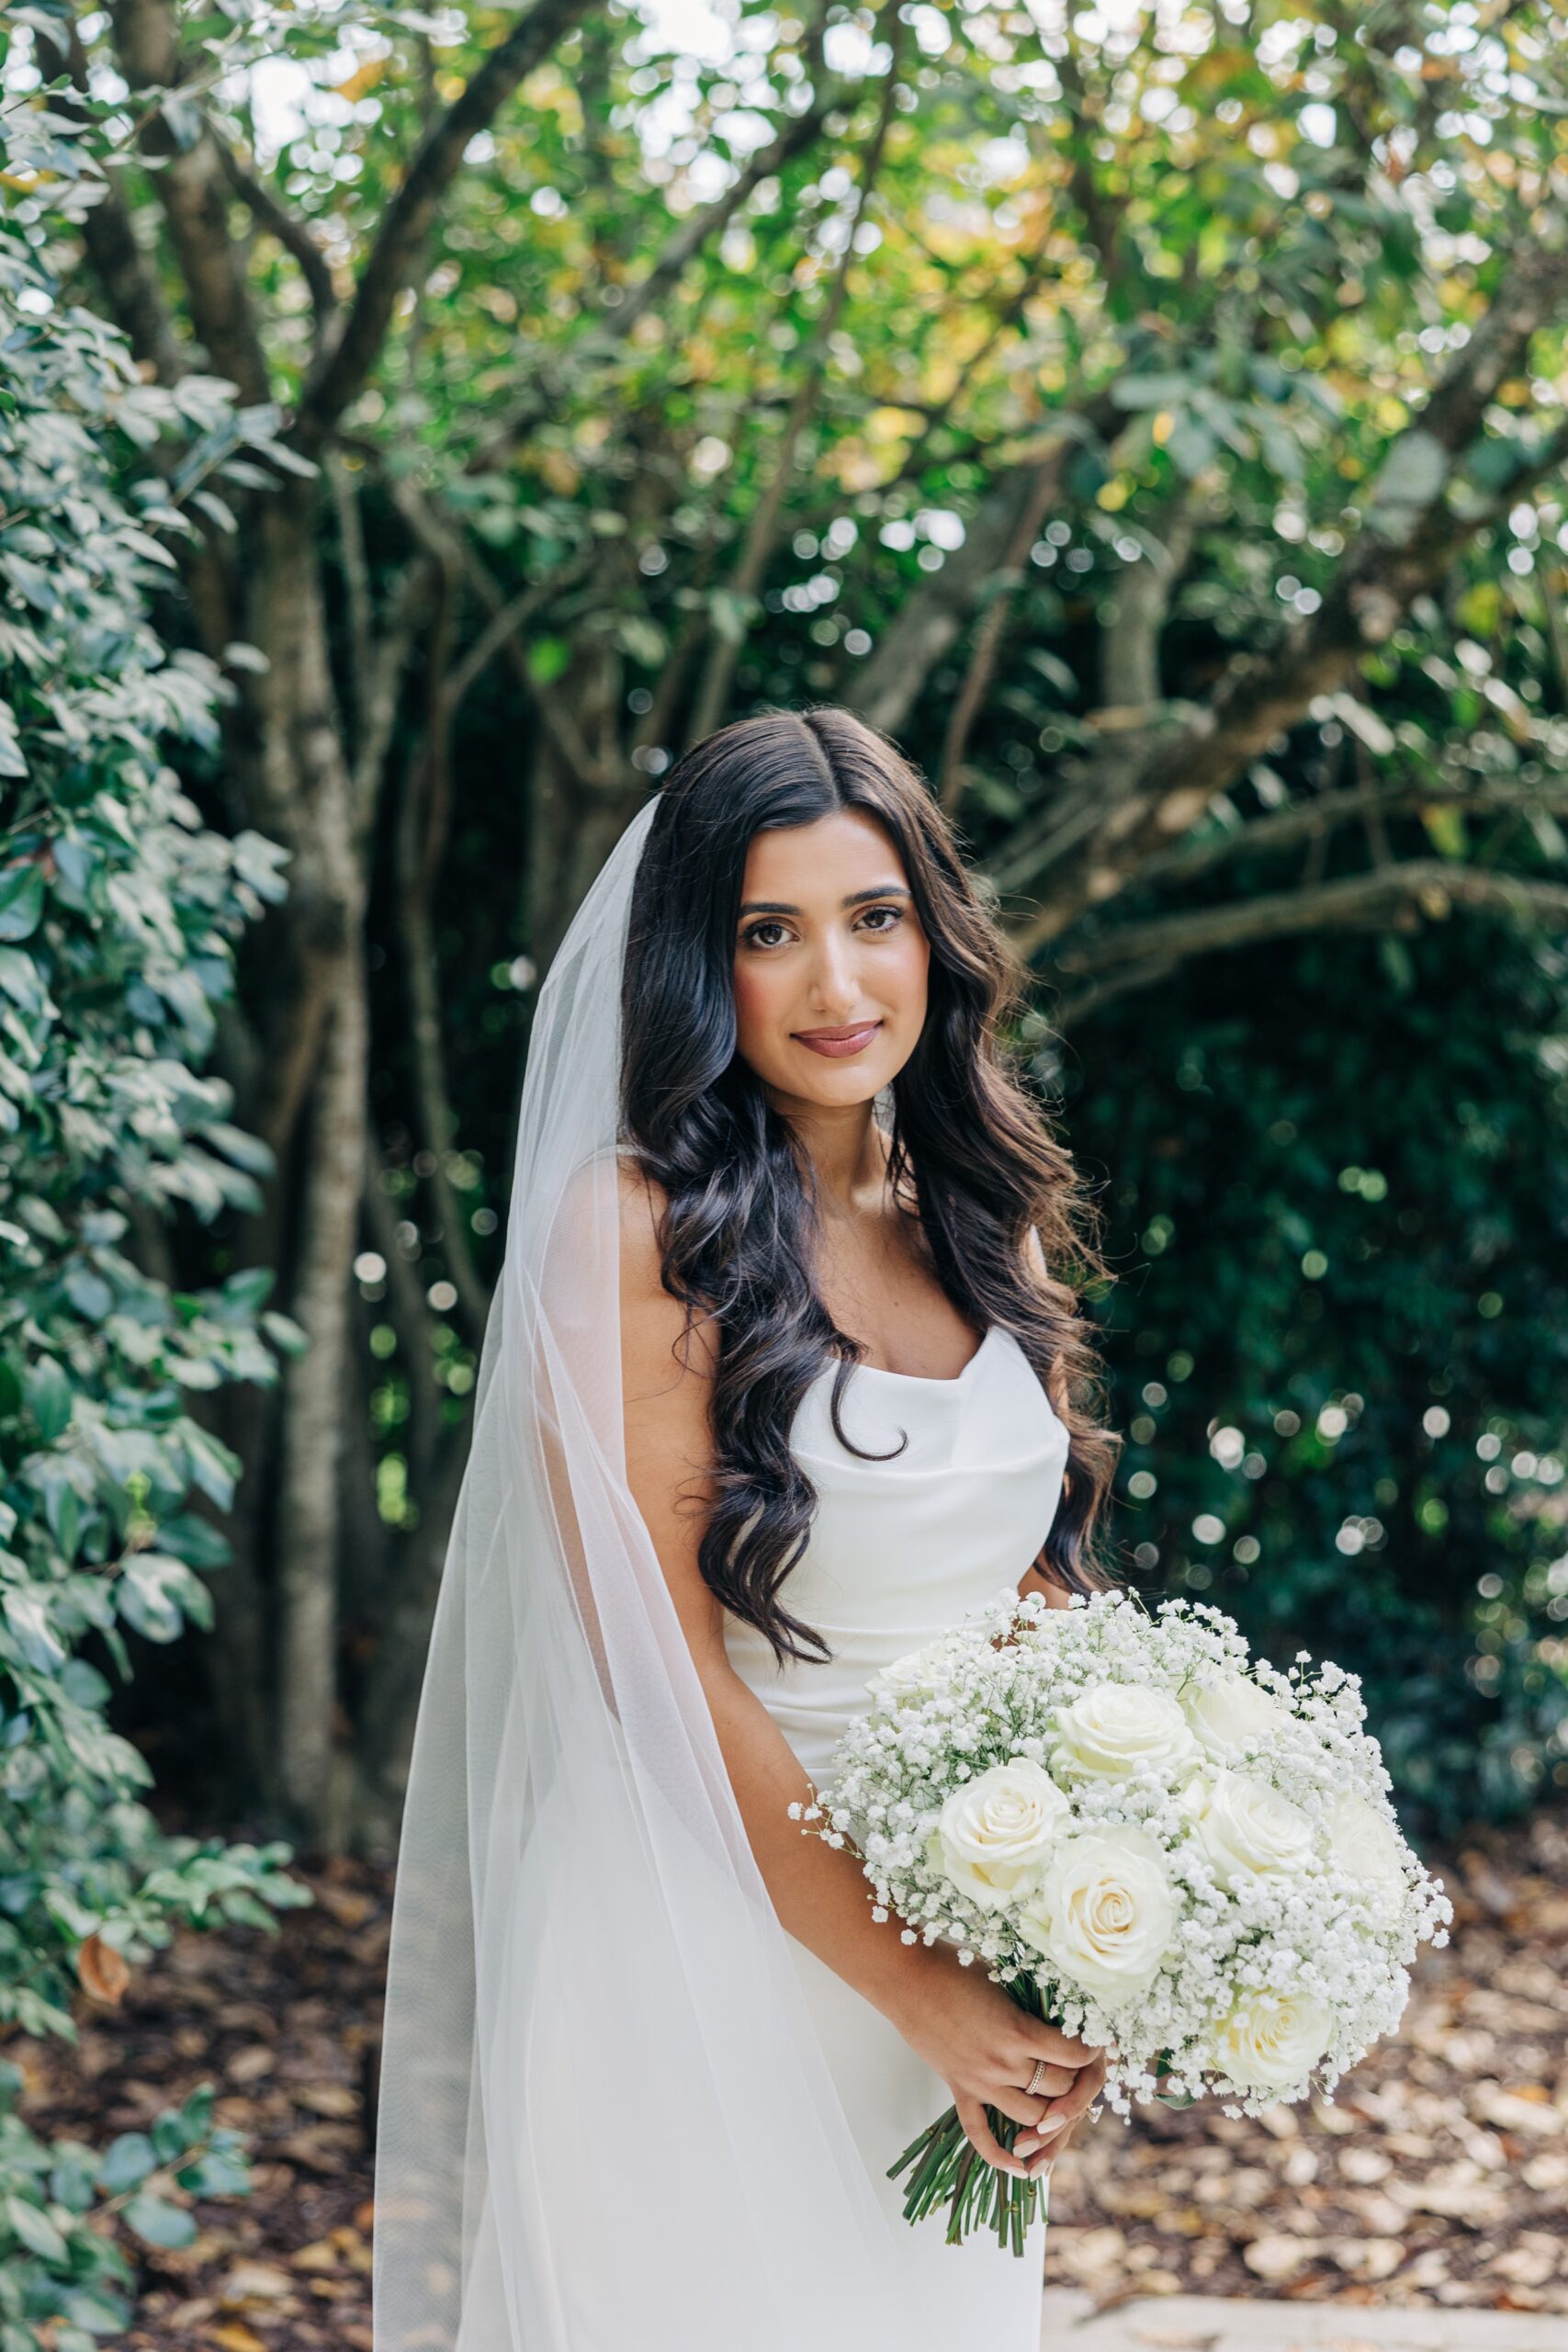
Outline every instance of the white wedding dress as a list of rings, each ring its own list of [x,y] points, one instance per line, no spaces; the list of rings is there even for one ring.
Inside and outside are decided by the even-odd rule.
[[[813,2245],[797,2232],[736,2239],[711,2224],[717,2165],[744,2164],[753,2210],[784,2202],[771,2167],[793,2159],[770,2138],[768,2075],[758,2070],[745,2146],[728,2148],[710,2082],[685,2075],[662,2028],[684,1992],[640,1938],[635,1897],[621,1938],[607,1947],[599,1926],[598,1890],[639,1884],[637,1852],[574,1846],[564,1789],[548,1804],[508,1894],[510,1936],[499,1960],[501,1984],[532,1984],[531,1997],[499,1999],[485,2064],[511,2114],[528,2119],[501,2203],[482,2196],[457,2352],[1038,2352],[1045,2226],[1037,2222],[1021,2258],[983,2234],[950,2248],[937,2217],[909,2226],[886,2168],[950,2103],[950,2091],[876,2009],[793,1939],[784,1939],[805,2000],[804,2028],[818,2042],[863,2176],[866,2217],[891,2272],[846,2278],[842,2249],[812,2278]],[[725,1637],[733,1666],[767,1707],[818,1788],[839,1733],[869,1704],[866,1678],[1017,1583],[1039,1553],[1059,1500],[1069,1439],[1015,1338],[997,1326],[953,1380],[900,1375],[861,1364],[850,1374],[841,1416],[850,1435],[878,1451],[908,1438],[896,1460],[861,1461],[838,1443],[829,1411],[834,1364],[814,1380],[795,1416],[791,1442],[819,1493],[807,1549],[787,1581],[789,1609],[828,1638],[831,1659],[777,1665],[765,1640],[731,1619]],[[825,2227],[845,2197],[844,2184],[824,2177],[809,2192]],[[614,1822],[608,1792],[579,1792],[581,1817]]]
[[[727,1620],[726,1646],[735,1669],[763,1702],[818,1788],[826,1786],[832,1747],[847,1724],[867,1708],[866,1678],[936,1636],[1023,1576],[1045,1541],[1060,1496],[1069,1436],[1014,1336],[994,1325],[962,1374],[949,1380],[898,1374],[862,1363],[850,1374],[840,1422],[856,1443],[882,1452],[908,1436],[896,1460],[861,1461],[838,1442],[829,1408],[836,1365],[822,1371],[802,1400],[792,1430],[792,1447],[819,1492],[808,1548],[786,1582],[789,1611],[825,1635],[831,1659],[778,1664],[763,1637],[736,1619]],[[1037,2352],[1045,2226],[1037,2222],[1021,2259],[984,2234],[950,2248],[935,2216],[911,2227],[902,2217],[902,2187],[886,2179],[886,2167],[951,2102],[949,2087],[918,2058],[887,2019],[793,1939],[791,1951],[861,2155],[894,2229],[901,2264],[917,2277],[925,2333],[899,2337],[899,2352]]]
[[[390,1941],[378,2114],[373,2328],[376,2352],[1036,2352],[1043,2233],[1021,2261],[983,2238],[949,2249],[938,2221],[908,2228],[885,2169],[948,2104],[948,2094],[877,2012],[789,1939],[773,1910],[654,1543],[626,1483],[620,1357],[622,1001],[635,882],[649,836],[670,805],[655,793],[627,826],[574,917],[537,1000],[524,1083],[502,1274],[485,1330],[470,1452],[445,1559],[406,1791]],[[839,1446],[827,1410],[836,1365],[825,1365],[801,1403],[793,1434],[820,1494],[808,1547],[788,1583],[788,1606],[828,1636],[831,1658],[777,1670],[766,1646],[732,1626],[734,1663],[818,1777],[841,1728],[867,1703],[864,1678],[1017,1581],[1038,1554],[1057,1507],[1068,1441],[1015,1339],[996,1329],[953,1382],[853,1369],[842,1409],[852,1432],[908,1445],[896,1459],[867,1463]]]

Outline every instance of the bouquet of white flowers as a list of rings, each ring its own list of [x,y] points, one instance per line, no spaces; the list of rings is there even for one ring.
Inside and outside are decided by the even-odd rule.
[[[1127,1594],[1099,1594],[1062,1610],[1012,1594],[872,1680],[873,1708],[838,1744],[829,1792],[795,1815],[862,1859],[880,1918],[897,1917],[905,1941],[950,1939],[962,1964],[983,1963],[1021,2005],[1110,2053],[1105,2096],[1115,2109],[1217,2093],[1233,2114],[1325,2091],[1401,2018],[1417,1944],[1444,1942],[1452,1907],[1400,1834],[1377,1741],[1367,1733],[1358,1679],[1302,1654],[1286,1673],[1252,1657],[1235,1623],[1210,1607],[1167,1600],[1153,1616]],[[888,2170],[910,2174],[904,2212],[911,2222],[945,2205],[950,2243],[983,2224],[1020,2254],[1044,2184],[1001,2174],[977,2157],[950,2109]],[[991,2128],[1009,2148],[1018,2128],[991,2109]]]

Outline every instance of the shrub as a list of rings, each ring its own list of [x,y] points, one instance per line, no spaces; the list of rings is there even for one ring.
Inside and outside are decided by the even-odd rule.
[[[211,1619],[206,1573],[222,1565],[225,1541],[192,1498],[228,1510],[241,1465],[186,1409],[189,1398],[230,1380],[272,1381],[298,1329],[265,1307],[269,1273],[249,1269],[201,1295],[175,1292],[139,1263],[139,1231],[185,1206],[201,1219],[254,1201],[266,1149],[228,1122],[231,1089],[203,1070],[242,928],[282,892],[279,853],[254,832],[228,842],[206,829],[159,746],[213,747],[223,677],[211,662],[161,644],[149,607],[198,496],[214,522],[223,510],[204,484],[243,444],[265,451],[271,420],[235,412],[227,387],[193,376],[170,393],[144,384],[120,335],[61,296],[51,243],[101,188],[81,132],[36,106],[7,115],[7,176],[0,190],[0,2032],[72,2039],[78,1992],[111,2005],[178,1923],[274,1925],[276,1908],[307,1900],[278,1843],[260,1849],[164,1836],[141,1798],[152,1775],[140,1751],[108,1725],[111,1677],[130,1675],[125,1628],[160,1644]],[[133,2276],[122,2232],[161,2247],[185,2243],[195,2228],[179,2198],[236,2192],[246,2177],[235,2135],[213,2129],[211,2088],[104,2149],[38,2140],[16,2111],[20,2069],[0,2064],[0,2342],[7,2352],[75,2352],[124,2325]]]

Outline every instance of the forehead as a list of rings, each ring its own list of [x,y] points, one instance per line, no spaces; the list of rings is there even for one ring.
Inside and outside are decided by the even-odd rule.
[[[748,845],[742,886],[743,899],[788,899],[798,905],[837,903],[849,891],[886,883],[908,884],[904,865],[891,835],[877,819],[860,809],[840,809],[806,825],[759,831]]]

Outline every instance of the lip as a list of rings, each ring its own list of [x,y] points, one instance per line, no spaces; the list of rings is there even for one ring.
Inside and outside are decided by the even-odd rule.
[[[849,1026],[793,1033],[796,1041],[813,1051],[829,1057],[840,1058],[851,1057],[863,1050],[883,1025],[878,1020]]]

